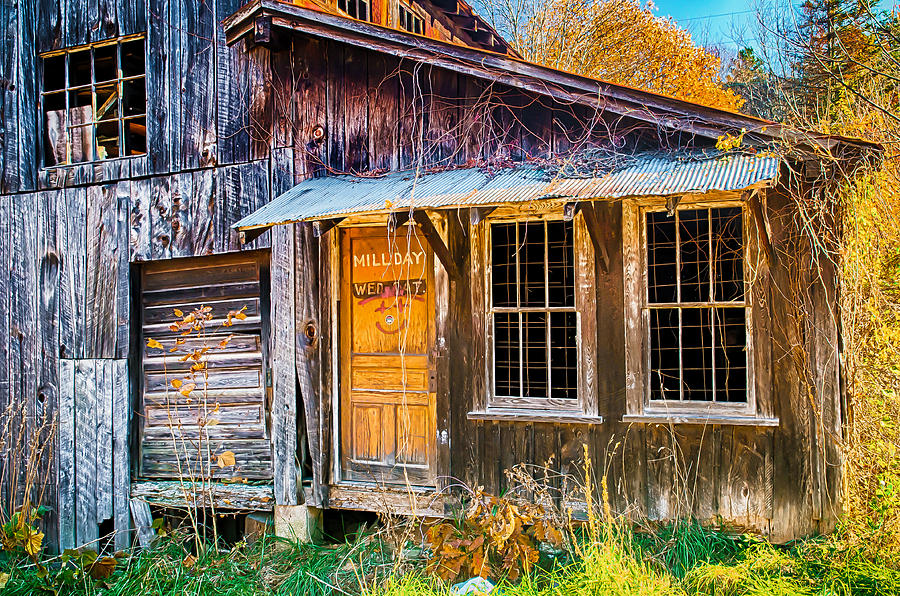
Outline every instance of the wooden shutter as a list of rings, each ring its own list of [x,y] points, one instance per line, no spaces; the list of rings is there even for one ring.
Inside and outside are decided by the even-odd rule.
[[[267,254],[243,253],[238,255],[169,260],[144,264],[141,274],[142,375],[141,476],[147,478],[197,477],[210,468],[215,478],[272,479],[271,452],[267,421],[267,277],[266,273]],[[206,324],[205,336],[201,338],[192,333],[178,349],[212,347],[206,352],[207,376],[195,375],[196,388],[186,397],[171,384],[173,380],[186,378],[191,362],[180,362],[183,351],[170,353],[180,335],[169,328],[176,319],[175,309],[187,313],[204,306],[212,307],[213,319]],[[243,308],[247,318],[227,327],[221,326],[230,311],[239,311]],[[217,465],[219,454],[233,452],[236,464],[222,467]],[[165,349],[147,347],[150,339],[160,341]],[[229,334],[231,338],[224,349],[217,347]],[[199,426],[204,415],[213,423]]]

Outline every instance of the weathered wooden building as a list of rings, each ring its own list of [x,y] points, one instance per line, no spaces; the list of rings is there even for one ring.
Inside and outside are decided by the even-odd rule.
[[[0,405],[22,405],[34,429],[45,419],[56,423],[52,460],[41,477],[44,500],[55,507],[44,523],[61,546],[87,543],[115,529],[117,545],[128,543],[132,499],[170,506],[185,500],[180,479],[211,472],[217,510],[271,510],[277,505],[441,515],[459,500],[461,485],[504,491],[504,470],[522,462],[544,470],[562,499],[579,501],[565,475],[577,478],[587,455],[606,476],[618,510],[661,520],[688,515],[731,523],[783,540],[828,529],[840,511],[844,419],[836,267],[826,251],[832,204],[819,200],[831,172],[852,170],[880,151],[869,143],[794,131],[780,125],[544,68],[522,61],[463,0],[310,0],[297,4],[258,0],[244,6],[233,0],[0,0],[0,313]],[[724,155],[714,147],[726,135],[741,136],[740,149]],[[186,316],[207,306],[198,337]],[[187,371],[198,349],[203,366]]]

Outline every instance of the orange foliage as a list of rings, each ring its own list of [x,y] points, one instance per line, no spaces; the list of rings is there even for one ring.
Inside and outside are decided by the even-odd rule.
[[[642,5],[636,0],[546,0],[537,5],[523,27],[513,27],[513,43],[525,59],[578,74],[602,79],[610,82],[648,90],[684,100],[735,111],[741,108],[744,100],[730,90],[723,87],[720,57],[710,51],[694,44],[690,34],[670,19],[654,16],[652,4]]]

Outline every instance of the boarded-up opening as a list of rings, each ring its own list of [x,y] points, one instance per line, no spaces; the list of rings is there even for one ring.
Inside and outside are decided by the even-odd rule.
[[[272,475],[271,454],[268,426],[269,385],[267,381],[268,295],[267,253],[243,253],[235,255],[173,260],[144,264],[141,270],[142,402],[140,475],[145,478],[167,478],[211,476],[217,478],[271,479]],[[204,329],[184,336],[184,327],[177,329],[172,324],[204,306],[210,308],[211,319],[204,323]],[[181,361],[186,352],[204,350],[205,372],[191,376],[191,360]],[[159,342],[163,348],[147,346],[151,339]],[[196,386],[189,392],[183,391],[190,381]]]

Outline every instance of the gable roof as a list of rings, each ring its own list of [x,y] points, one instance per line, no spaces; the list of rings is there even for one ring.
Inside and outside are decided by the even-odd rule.
[[[266,19],[274,27],[280,27],[435,66],[554,98],[563,102],[578,103],[668,128],[715,139],[726,133],[745,131],[748,142],[759,145],[783,142],[812,153],[842,154],[848,152],[857,155],[884,151],[879,144],[862,140],[801,130],[778,123],[686,101],[655,93],[582,76],[528,62],[519,58],[419,36],[366,22],[320,12],[275,0],[254,0],[223,21],[229,44],[251,32],[257,19]]]

